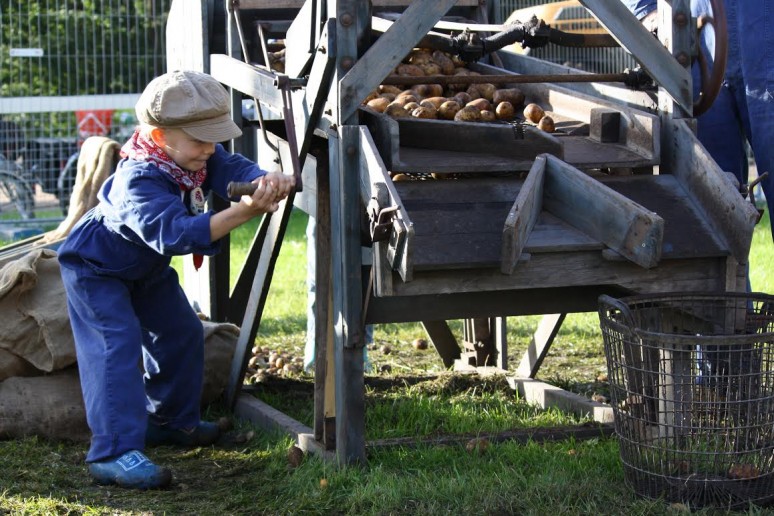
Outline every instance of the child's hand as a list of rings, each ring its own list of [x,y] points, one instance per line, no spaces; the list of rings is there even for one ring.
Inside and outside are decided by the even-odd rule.
[[[280,173],[272,172],[273,173],[268,173],[262,178],[271,185],[275,193],[275,201],[278,202],[288,196],[295,186],[295,177]]]
[[[276,212],[279,206],[278,201],[278,195],[276,190],[268,180],[267,181],[265,176],[254,181],[257,186],[256,190],[251,196],[245,195],[241,197],[240,204],[243,205],[256,215],[269,212]]]

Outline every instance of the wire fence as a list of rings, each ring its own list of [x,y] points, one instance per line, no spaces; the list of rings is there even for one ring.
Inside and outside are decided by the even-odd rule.
[[[59,190],[60,177],[85,138],[97,134],[123,139],[134,127],[133,107],[140,93],[149,80],[166,70],[165,23],[171,0],[17,0],[4,0],[0,5],[0,173],[0,180],[11,173],[20,186],[25,180],[38,198],[41,192],[58,197],[68,194]],[[14,199],[14,192],[25,188],[8,188],[8,181],[0,181],[0,218],[29,218],[24,202]]]

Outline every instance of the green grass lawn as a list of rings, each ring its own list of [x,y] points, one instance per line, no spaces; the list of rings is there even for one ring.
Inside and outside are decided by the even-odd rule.
[[[152,458],[174,470],[175,482],[169,491],[136,492],[91,485],[84,466],[85,443],[49,442],[35,438],[0,441],[0,514],[414,514],[641,515],[682,513],[687,508],[639,498],[625,485],[617,440],[601,436],[588,440],[521,444],[515,441],[491,443],[484,453],[468,453],[463,443],[444,446],[427,445],[369,449],[366,466],[340,467],[308,455],[298,467],[290,467],[286,452],[292,441],[282,435],[265,433],[239,421],[236,429],[225,442],[217,446],[183,451],[165,447],[147,450]],[[410,341],[424,334],[419,324],[385,324],[376,326],[376,346],[367,353],[376,371],[383,365],[391,365],[391,374],[371,373],[366,377],[367,439],[465,434],[580,424],[584,420],[555,410],[542,410],[525,403],[509,389],[502,378],[464,378],[443,372],[441,361],[432,351],[416,351]],[[305,214],[295,212],[282,249],[256,345],[302,356],[305,336]],[[541,371],[541,378],[589,395],[604,387],[596,377],[606,369],[596,313],[569,315]],[[310,426],[312,419],[311,375],[300,375],[287,380],[274,379],[255,391],[265,400]],[[767,218],[756,229],[752,255],[751,281],[757,290],[774,292],[770,267],[773,251]],[[520,354],[537,322],[538,317],[510,317],[507,336],[514,361]],[[243,249],[256,229],[253,223],[234,233],[235,246]],[[207,415],[214,418],[226,414],[221,407],[211,407]],[[746,514],[768,514],[752,507]],[[392,348],[388,355],[379,350],[384,344]],[[239,251],[233,252],[235,262],[241,260]],[[458,320],[452,330],[461,332]]]

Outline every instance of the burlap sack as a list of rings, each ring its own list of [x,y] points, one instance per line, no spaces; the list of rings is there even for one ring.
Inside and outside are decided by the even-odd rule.
[[[27,436],[36,436],[51,439],[73,441],[87,441],[91,436],[87,425],[77,369],[73,367],[49,375],[29,378],[13,377],[0,382],[0,438],[19,438]]]
[[[76,366],[49,375],[29,378],[13,377],[0,382],[0,438],[19,438],[32,435],[56,440],[87,441],[91,435],[87,426],[80,385]],[[233,324],[203,322],[205,335],[204,360],[204,385],[202,395],[202,406],[207,405],[220,399],[226,388],[239,330]]]
[[[44,374],[28,362],[13,354],[4,349],[0,348],[0,382],[11,377],[18,377],[35,376]]]
[[[41,248],[33,250],[17,259],[7,263],[0,270],[0,347],[18,357],[25,360],[41,371],[50,372],[72,365],[76,360],[75,349],[66,306],[66,297],[55,251]]]

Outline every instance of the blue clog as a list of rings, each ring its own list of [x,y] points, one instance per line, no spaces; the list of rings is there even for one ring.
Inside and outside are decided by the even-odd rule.
[[[102,461],[90,463],[88,469],[90,474],[97,484],[104,485],[117,485],[121,487],[133,489],[155,489],[170,486],[172,475],[169,469],[157,466],[141,452],[137,450],[131,450],[118,457]]]

